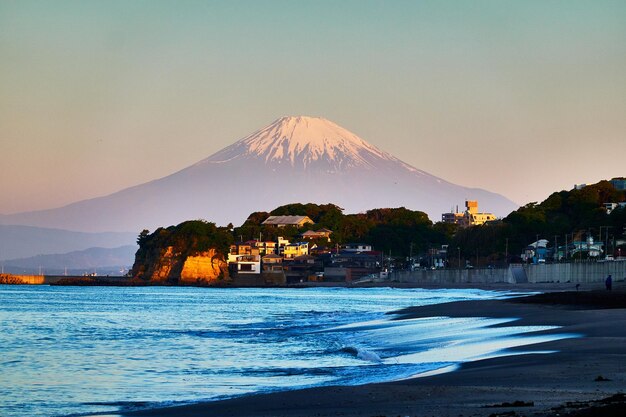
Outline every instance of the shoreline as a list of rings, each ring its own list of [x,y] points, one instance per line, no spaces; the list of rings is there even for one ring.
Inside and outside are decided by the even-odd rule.
[[[0,285],[38,285],[80,287],[155,287],[178,288],[233,289],[249,288],[268,289],[298,289],[321,288],[352,288],[356,289],[373,288],[422,289],[474,289],[519,292],[544,292],[576,290],[576,283],[568,282],[538,282],[516,283],[503,282],[483,283],[462,282],[445,284],[428,282],[410,282],[388,281],[364,283],[336,282],[313,282],[278,285],[234,285],[230,283],[225,283],[218,285],[185,285],[141,282],[120,277],[59,277],[60,279],[54,282],[30,284],[23,282],[0,282]],[[579,291],[599,289],[604,289],[604,282],[579,283]],[[626,280],[614,280],[614,285],[617,289],[621,286],[626,287]]]
[[[392,313],[398,315],[397,319],[428,317],[443,315],[451,317],[469,317],[518,318],[513,324],[517,326],[532,325],[554,325],[560,328],[536,332],[532,334],[571,333],[583,336],[575,338],[563,339],[510,349],[511,355],[463,363],[455,371],[391,382],[352,386],[330,386],[243,396],[230,399],[137,411],[121,411],[110,413],[124,416],[175,417],[200,416],[273,416],[277,417],[334,416],[451,416],[468,415],[482,417],[502,415],[516,416],[527,415],[541,416],[574,415],[575,409],[566,407],[567,403],[582,402],[575,408],[579,410],[596,406],[591,401],[609,397],[626,389],[626,303],[620,304],[626,296],[626,284],[616,285],[614,292],[596,291],[578,293],[595,295],[593,303],[575,301],[565,306],[559,304],[559,298],[576,293],[557,292],[572,288],[571,284],[545,285],[544,292],[556,294],[550,299],[533,299],[534,296],[503,300],[464,301],[403,309]],[[539,291],[536,283],[524,289],[508,284],[499,289]],[[608,308],[597,304],[608,298],[619,298],[619,303]],[[626,407],[626,399],[617,396],[618,407]],[[551,354],[527,352],[557,351]]]

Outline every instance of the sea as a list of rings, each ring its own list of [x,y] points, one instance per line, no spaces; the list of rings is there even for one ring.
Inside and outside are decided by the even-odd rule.
[[[283,289],[276,288],[230,289],[179,287],[89,287],[0,285],[0,415],[4,417],[31,416],[83,416],[214,400],[250,394],[328,385],[350,385],[397,380],[449,371],[466,361],[511,354],[509,349],[571,335],[537,335],[532,332],[555,328],[551,326],[517,326],[514,319],[434,317],[400,320],[391,312],[405,307],[465,300],[509,298],[514,293],[466,289],[321,288]]]

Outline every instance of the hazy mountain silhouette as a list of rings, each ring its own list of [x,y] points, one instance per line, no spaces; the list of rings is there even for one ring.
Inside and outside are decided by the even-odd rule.
[[[166,177],[117,192],[108,196],[77,202],[61,208],[1,216],[0,223],[29,225],[83,231],[137,231],[175,224],[187,219],[205,219],[221,225],[242,223],[251,212],[272,209],[280,205],[295,202],[334,203],[351,213],[373,208],[402,206],[426,212],[433,221],[440,220],[441,214],[455,205],[462,206],[465,199],[478,199],[482,209],[504,216],[519,206],[501,195],[479,189],[459,186],[415,168],[370,144],[343,128],[323,118],[303,117],[283,117],[264,128],[242,139],[194,165]]]
[[[4,271],[11,273],[37,273],[61,275],[65,273],[72,274],[98,273],[102,274],[121,275],[132,266],[137,248],[135,244],[114,248],[105,248],[95,247],[67,253],[40,255],[3,261]]]
[[[133,232],[97,233],[75,232],[65,230],[11,225],[0,225],[0,261],[11,259],[28,257],[38,255],[57,254],[81,250],[92,247],[115,248],[125,245],[135,245],[137,233]]]

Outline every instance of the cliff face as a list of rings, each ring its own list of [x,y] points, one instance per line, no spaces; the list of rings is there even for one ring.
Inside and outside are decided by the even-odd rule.
[[[142,260],[136,260],[132,272],[133,276],[150,282],[164,284],[207,285],[228,280],[228,268],[224,256],[215,249],[210,249],[193,256],[187,256],[175,251],[174,246],[169,246],[156,255],[148,256]]]
[[[223,256],[219,255],[216,250],[212,249],[197,255],[199,256],[188,256],[184,262],[180,276],[180,282],[185,284],[202,283],[214,283],[222,279],[228,278],[228,270],[227,263]]]

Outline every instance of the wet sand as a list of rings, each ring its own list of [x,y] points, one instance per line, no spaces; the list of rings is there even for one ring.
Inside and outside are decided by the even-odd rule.
[[[464,364],[454,372],[394,382],[350,387],[325,387],[240,397],[234,399],[126,413],[125,416],[177,417],[199,416],[273,416],[277,417],[332,416],[433,416],[451,417],[468,416],[609,416],[626,415],[626,397],[614,394],[626,391],[626,284],[616,283],[612,292],[604,291],[598,284],[590,291],[571,291],[571,284],[551,285],[505,286],[497,289],[545,291],[549,294],[508,300],[467,301],[411,308],[397,312],[397,319],[437,316],[470,317],[518,318],[514,325],[554,325],[563,327],[533,334],[573,333],[581,336],[521,347],[517,351],[556,351],[556,353],[534,353],[481,360]]]

